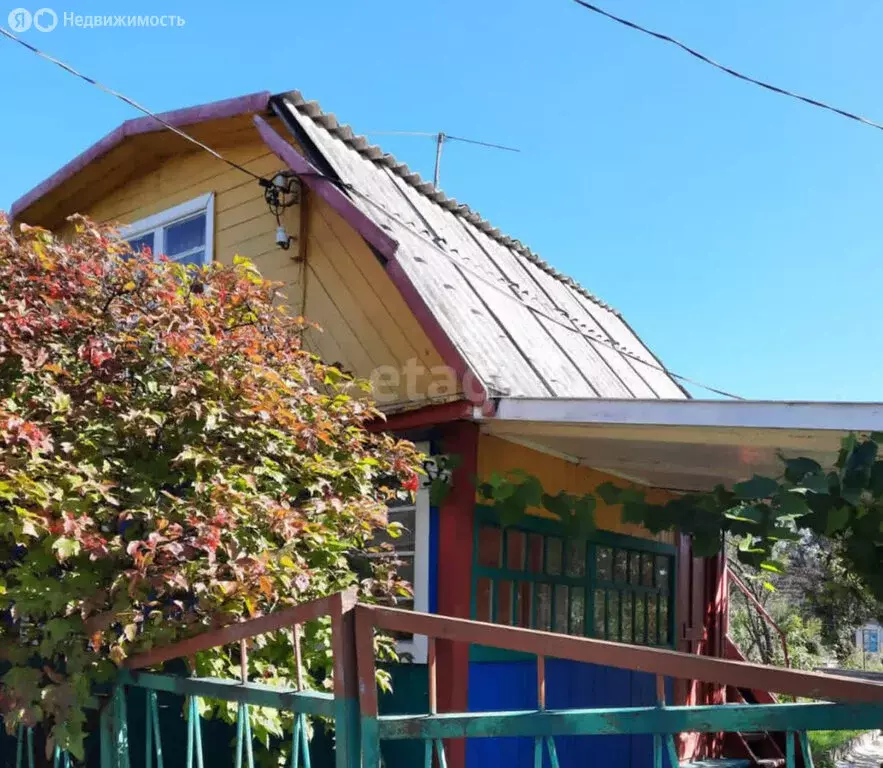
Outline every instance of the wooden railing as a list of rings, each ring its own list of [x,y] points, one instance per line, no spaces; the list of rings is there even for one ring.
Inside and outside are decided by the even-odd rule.
[[[573,735],[652,734],[654,738],[654,765],[660,768],[665,754],[675,767],[678,760],[672,736],[685,732],[785,731],[787,768],[796,767],[796,744],[802,748],[805,765],[811,766],[806,730],[872,728],[883,722],[883,685],[841,677],[687,654],[665,649],[633,645],[360,604],[355,609],[355,639],[359,679],[362,757],[365,768],[379,767],[381,740],[419,739],[424,742],[428,766],[434,750],[444,765],[444,740],[527,735],[535,738],[535,766],[542,766],[544,747],[553,766],[557,766],[554,737]],[[435,649],[437,641],[467,643],[530,654],[537,657],[537,708],[523,711],[437,713],[436,708]],[[649,673],[656,676],[657,706],[631,708],[547,710],[545,706],[545,659],[549,657]],[[373,642],[375,630],[420,634],[428,636],[429,713],[422,715],[379,715]],[[722,686],[752,687],[801,697],[845,702],[710,706],[668,706],[665,700],[666,678],[697,680]]]

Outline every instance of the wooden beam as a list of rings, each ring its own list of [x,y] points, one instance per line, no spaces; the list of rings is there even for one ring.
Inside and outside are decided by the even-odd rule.
[[[127,669],[137,669],[161,664],[174,659],[188,657],[196,653],[215,647],[229,644],[262,634],[288,628],[296,624],[302,624],[326,615],[332,615],[345,609],[350,610],[356,601],[356,592],[354,588],[343,592],[311,601],[244,622],[236,623],[208,631],[169,645],[155,648],[127,659],[124,665]]]
[[[441,714],[430,716],[400,715],[378,717],[379,739],[428,739],[474,737],[597,735],[643,734],[676,734],[687,730],[710,733],[748,731],[873,729],[883,723],[883,703],[868,704],[797,703],[799,704],[621,708],[613,709],[524,711]]]
[[[670,650],[564,635],[521,628],[489,624],[465,619],[411,612],[407,610],[360,605],[355,610],[376,627],[388,630],[423,634],[461,643],[471,643],[503,649],[679,678],[747,688],[755,688],[808,698],[864,702],[883,702],[883,684],[817,673],[693,655]]]

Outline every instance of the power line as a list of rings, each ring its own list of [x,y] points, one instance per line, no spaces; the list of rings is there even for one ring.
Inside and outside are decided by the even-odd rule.
[[[572,0],[584,8],[632,29],[636,30],[660,40],[674,45],[694,57],[732,76],[778,94],[786,96],[813,106],[821,108],[879,130],[883,130],[883,125],[859,115],[830,105],[812,98],[798,94],[744,74],[722,64],[666,34],[654,31],[626,19],[613,14],[584,0]]]
[[[33,46],[0,26],[0,34],[21,45],[33,53],[129,105],[155,120],[169,130],[230,166],[248,175],[265,187],[272,186],[271,182],[223,156],[215,150],[164,120],[132,99],[79,72],[67,64]],[[674,372],[661,365],[654,364],[628,351],[611,340],[593,337],[528,303],[511,293],[505,293],[531,311],[573,332],[577,333],[589,341],[604,345],[622,355],[685,383],[691,384],[716,394],[733,399],[744,399],[739,396],[705,384]],[[357,196],[383,214],[393,219],[412,234],[423,240],[452,262],[459,269],[470,272],[496,290],[503,290],[482,274],[457,261],[434,241],[411,227],[351,184],[321,173],[300,174],[301,176],[308,175],[324,179]]]
[[[44,52],[0,26],[0,34],[17,43],[38,56],[93,86],[111,95],[156,121],[167,129],[212,155],[217,159],[238,170],[267,186],[269,182],[264,178],[244,167],[224,157],[220,153],[171,124],[146,108],[128,97],[79,72],[69,65]]]

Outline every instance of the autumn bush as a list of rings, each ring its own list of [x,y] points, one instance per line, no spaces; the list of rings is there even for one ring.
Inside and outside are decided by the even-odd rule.
[[[8,729],[44,722],[50,741],[83,756],[84,701],[131,654],[226,623],[253,617],[356,584],[367,598],[403,594],[389,560],[364,557],[374,533],[387,528],[386,504],[415,490],[418,457],[412,445],[364,428],[378,414],[364,395],[366,386],[318,360],[301,345],[305,322],[288,314],[276,284],[264,280],[248,260],[199,268],[133,253],[113,233],[77,216],[67,243],[34,227],[17,233],[0,217],[0,591],[0,663],[8,668],[0,681],[0,713]],[[266,636],[250,653],[251,671],[270,683],[294,679],[289,634]],[[305,658],[315,684],[329,684],[328,629],[320,624],[306,635]],[[199,671],[224,675],[236,662],[220,649],[198,657]],[[258,736],[280,733],[284,723],[265,714],[256,725]]]

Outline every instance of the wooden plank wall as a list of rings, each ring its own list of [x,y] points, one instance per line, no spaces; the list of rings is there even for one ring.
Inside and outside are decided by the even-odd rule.
[[[287,252],[275,245],[275,220],[268,210],[258,183],[198,149],[160,160],[135,178],[126,180],[83,212],[100,221],[127,224],[207,193],[215,192],[215,260],[228,264],[236,253],[251,258],[266,277],[284,283],[283,292],[293,311],[320,325],[321,330],[307,332],[306,346],[328,363],[335,363],[363,378],[375,377],[377,398],[382,407],[394,410],[401,406],[454,398],[457,388],[445,386],[452,381],[440,356],[371,250],[361,237],[321,199],[310,195],[305,204],[286,209],[283,220],[289,235],[307,234],[306,262],[299,260],[300,248],[296,241]],[[227,158],[262,176],[269,176],[281,169],[279,159],[269,152],[252,127],[242,127],[232,131],[220,125],[218,135],[200,137]],[[306,212],[305,228],[301,228],[302,207]]]
[[[539,478],[546,492],[553,495],[560,491],[576,494],[591,493],[601,483],[609,481],[622,485],[627,484],[623,480],[599,471],[573,463],[491,435],[481,434],[479,440],[478,463],[478,478],[484,478],[495,472],[503,474],[511,470],[524,469]],[[596,521],[598,529],[674,544],[674,534],[666,533],[655,536],[641,526],[623,523],[620,519],[619,507],[607,507],[600,500],[596,512]],[[648,488],[648,496],[651,501],[664,501],[666,492]],[[552,517],[551,513],[540,507],[528,511],[539,516]]]

